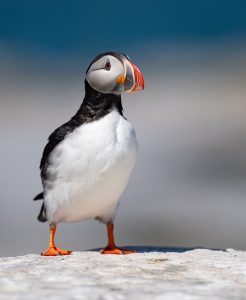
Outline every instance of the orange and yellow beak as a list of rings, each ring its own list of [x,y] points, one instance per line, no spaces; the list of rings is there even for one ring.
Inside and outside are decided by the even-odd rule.
[[[129,61],[127,61],[125,62],[126,70],[126,74],[124,84],[124,91],[127,92],[132,92],[144,89],[144,80],[143,76],[141,72],[135,64]]]
[[[134,84],[131,90],[129,91],[131,92],[144,89],[144,80],[143,76],[141,72],[138,68],[134,63],[130,62],[131,65],[134,71],[133,70],[134,78]]]

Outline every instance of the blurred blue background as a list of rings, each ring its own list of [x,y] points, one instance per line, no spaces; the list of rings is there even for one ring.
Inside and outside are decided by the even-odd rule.
[[[48,240],[48,224],[37,223],[36,219],[41,203],[33,203],[31,198],[41,191],[38,164],[48,136],[55,128],[69,119],[80,105],[84,95],[83,81],[87,66],[98,53],[111,50],[127,53],[143,72],[146,84],[144,92],[122,96],[125,115],[135,127],[140,145],[139,157],[134,172],[124,193],[116,223],[116,238],[119,244],[177,246],[200,246],[216,248],[235,248],[246,249],[245,228],[246,192],[246,1],[197,1],[193,0],[143,1],[97,1],[91,2],[75,1],[0,1],[0,167],[0,193],[1,199],[0,222],[0,256],[9,256],[37,252],[46,247]],[[94,221],[88,221],[81,223],[58,225],[57,244],[62,247],[80,250],[103,246],[106,242],[105,227]]]

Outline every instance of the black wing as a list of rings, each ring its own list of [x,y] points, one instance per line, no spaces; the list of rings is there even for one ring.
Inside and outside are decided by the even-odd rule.
[[[49,137],[48,142],[44,149],[40,164],[41,173],[41,177],[44,178],[46,177],[47,172],[46,172],[48,161],[49,156],[58,144],[65,138],[67,134],[71,132],[77,127],[82,124],[81,123],[78,117],[75,116],[69,121],[56,129]],[[43,201],[38,217],[37,217],[40,222],[45,222],[47,221],[46,212],[45,206]],[[33,199],[34,201],[43,199],[43,192],[39,194]]]
[[[81,125],[81,122],[76,116],[71,119],[71,120],[57,128],[49,137],[48,140],[48,142],[44,149],[40,164],[40,169],[43,171],[49,156],[58,144],[62,141],[63,141],[67,134],[72,132],[75,128]]]

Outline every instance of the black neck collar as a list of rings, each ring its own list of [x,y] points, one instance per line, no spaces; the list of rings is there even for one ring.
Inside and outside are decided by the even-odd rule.
[[[97,91],[91,87],[87,81],[86,79],[85,81],[85,96],[83,102],[78,111],[76,114],[76,116],[81,118],[81,121],[85,121],[89,122],[95,120],[96,120],[106,115],[115,109],[116,110],[122,115],[123,115],[123,110],[121,100],[121,95],[109,94],[105,94]]]

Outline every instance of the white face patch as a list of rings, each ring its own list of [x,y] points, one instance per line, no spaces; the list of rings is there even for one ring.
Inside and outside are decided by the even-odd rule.
[[[123,64],[120,60],[115,57],[110,55],[107,55],[102,57],[98,60],[92,64],[87,73],[86,78],[89,84],[96,90],[105,93],[119,93],[123,91],[123,85],[121,91],[119,86],[116,92],[117,80],[118,76],[122,75],[122,73],[125,77],[125,68]]]

